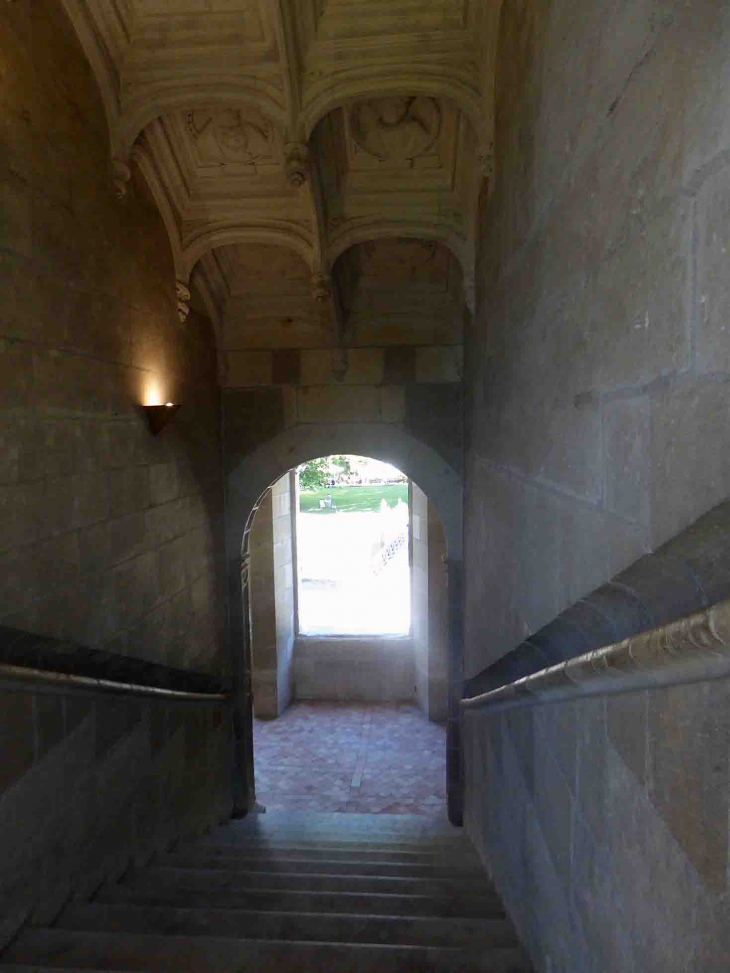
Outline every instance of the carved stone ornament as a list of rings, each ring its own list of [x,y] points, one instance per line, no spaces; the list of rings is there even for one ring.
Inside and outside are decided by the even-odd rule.
[[[488,147],[481,149],[478,156],[481,173],[484,179],[492,179],[494,174],[494,152],[493,145],[490,144]]]
[[[188,287],[182,282],[177,279],[176,284],[177,310],[180,322],[183,323],[187,320],[190,312],[190,307],[191,293]]]
[[[285,146],[286,168],[286,178],[289,185],[297,188],[304,184],[308,178],[309,152],[308,146],[304,143],[290,143]]]
[[[350,123],[353,140],[362,150],[383,161],[406,163],[429,152],[438,138],[441,122],[441,115],[438,103],[432,98],[424,96],[413,97],[395,96],[369,100],[358,104],[351,110]]]
[[[254,170],[257,162],[271,160],[274,149],[274,134],[271,122],[259,112],[252,108],[201,109],[188,112],[186,116],[187,127],[195,145],[199,161],[203,165],[221,165],[236,163],[251,166]]]
[[[127,196],[129,183],[131,178],[131,170],[129,165],[124,161],[120,159],[112,159],[112,180],[115,192],[118,199],[123,199]]]
[[[323,303],[329,299],[332,293],[331,280],[328,274],[322,273],[314,273],[311,279],[312,298],[319,303]]]

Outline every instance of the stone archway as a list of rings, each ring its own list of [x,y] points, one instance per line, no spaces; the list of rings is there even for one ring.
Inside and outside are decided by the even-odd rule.
[[[448,772],[447,787],[449,816],[453,824],[461,824],[461,798],[459,734],[459,701],[461,697],[461,619],[462,487],[461,476],[435,450],[400,427],[383,423],[318,423],[297,425],[275,436],[243,457],[236,467],[229,472],[226,483],[227,503],[226,545],[228,568],[228,626],[234,684],[234,731],[236,747],[236,761],[234,769],[234,796],[237,813],[244,814],[252,808],[255,798],[251,731],[252,709],[250,642],[248,630],[248,581],[249,563],[248,536],[255,512],[265,491],[288,470],[310,459],[334,453],[349,453],[368,456],[388,462],[399,468],[421,487],[435,506],[444,527],[448,554],[449,600],[449,675]]]
[[[368,456],[391,463],[417,482],[437,508],[446,533],[449,557],[460,560],[462,548],[461,520],[462,516],[461,491],[462,487],[461,476],[441,456],[437,451],[398,426],[385,423],[318,423],[297,425],[277,435],[244,457],[227,478],[227,556],[240,557],[243,538],[252,513],[266,489],[288,470],[310,459],[335,453],[347,453]]]

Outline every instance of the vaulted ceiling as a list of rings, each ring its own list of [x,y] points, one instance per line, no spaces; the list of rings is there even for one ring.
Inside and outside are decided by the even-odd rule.
[[[413,343],[454,343],[473,288],[475,223],[478,197],[492,171],[494,38],[501,0],[64,0],[97,77],[108,120],[113,179],[123,197],[133,165],[141,168],[166,223],[174,256],[181,316],[185,317],[189,286],[196,285],[216,325],[220,347],[309,347],[331,343],[366,344]]]

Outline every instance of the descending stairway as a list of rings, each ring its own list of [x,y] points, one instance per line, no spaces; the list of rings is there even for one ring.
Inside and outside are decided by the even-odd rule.
[[[531,970],[498,898],[467,839],[453,828],[435,827],[417,816],[277,813],[249,817],[174,850],[143,868],[130,870],[119,883],[102,887],[89,902],[73,901],[49,928],[25,928],[0,958],[0,973],[38,973],[42,970],[189,971],[196,973],[297,973],[320,970],[335,973],[447,973],[526,973]]]

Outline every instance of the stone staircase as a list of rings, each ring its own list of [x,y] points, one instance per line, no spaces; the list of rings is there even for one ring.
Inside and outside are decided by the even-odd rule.
[[[435,826],[422,817],[391,815],[277,813],[251,816],[175,849],[142,868],[130,869],[118,883],[102,886],[88,902],[72,901],[49,928],[25,928],[0,957],[0,973],[39,973],[46,970],[165,971],[204,973],[297,973],[320,970],[335,973],[447,973],[527,973],[531,969],[500,902],[465,835],[447,825]]]

